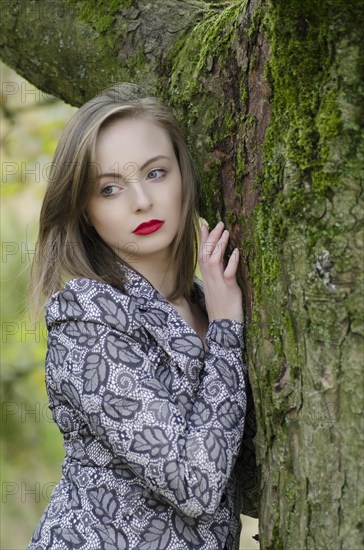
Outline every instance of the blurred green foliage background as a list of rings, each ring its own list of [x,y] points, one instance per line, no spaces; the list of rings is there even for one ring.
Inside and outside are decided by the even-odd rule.
[[[57,142],[66,123],[76,109],[39,91],[2,63],[1,72],[1,239],[1,324],[2,337],[1,354],[1,433],[0,437],[1,483],[2,487],[0,545],[1,550],[17,550],[26,548],[32,533],[49,500],[51,493],[61,474],[61,464],[64,454],[61,434],[52,419],[45,388],[44,375],[44,362],[47,335],[43,320],[31,320],[27,307],[27,288],[30,264],[33,256],[37,232],[37,222],[50,164]]]

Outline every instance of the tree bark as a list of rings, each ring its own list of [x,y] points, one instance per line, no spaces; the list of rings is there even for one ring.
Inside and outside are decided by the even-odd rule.
[[[79,106],[114,82],[132,82],[141,84],[151,91],[155,89],[163,63],[174,41],[184,32],[198,21],[208,9],[205,3],[198,0],[158,0],[151,2],[120,0],[97,2],[93,0],[78,3],[71,0],[2,0],[0,5],[2,13],[2,35],[0,47],[4,61],[41,90],[54,95],[73,105]]]
[[[364,63],[362,51],[364,20],[361,1],[239,0],[219,4],[196,1],[169,1],[69,2],[65,0],[28,2],[16,0],[3,3],[3,26],[1,48],[3,60],[38,87],[77,106],[117,80],[135,83],[171,104],[185,128],[193,154],[201,170],[201,212],[211,225],[223,218],[231,232],[231,249],[238,245],[242,252],[241,279],[246,313],[248,363],[259,429],[255,441],[261,474],[260,539],[261,549],[358,549],[363,545],[363,423],[362,418],[363,390],[362,364],[363,356],[362,275],[363,253],[363,177]],[[34,17],[29,26],[29,6],[48,17]]]

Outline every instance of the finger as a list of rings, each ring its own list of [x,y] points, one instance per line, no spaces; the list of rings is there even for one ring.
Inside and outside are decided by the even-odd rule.
[[[214,254],[215,247],[221,236],[224,226],[223,222],[219,222],[212,231],[208,234],[206,239],[202,243],[202,254],[205,259],[207,259]]]
[[[220,264],[223,260],[224,255],[225,251],[229,238],[229,234],[228,230],[224,230],[220,238],[217,242],[214,248],[211,252],[209,259],[210,262],[216,264]]]
[[[208,233],[208,229],[206,225],[204,224],[202,224],[200,228],[200,249],[201,251],[201,246],[203,242],[207,239]]]
[[[221,220],[211,231],[207,236],[206,242],[211,243],[215,244],[219,239],[224,229],[224,224]]]
[[[213,229],[210,233],[208,237],[208,241],[216,243],[219,239],[220,238],[222,233],[224,230],[224,222],[220,221]]]
[[[224,278],[227,279],[231,279],[235,278],[239,262],[239,249],[235,248],[230,257],[226,267],[224,271]]]
[[[208,227],[204,224],[203,224],[200,229],[200,239],[198,257],[198,262],[205,262],[206,260],[206,256],[205,243],[208,237],[209,232],[208,231]]]

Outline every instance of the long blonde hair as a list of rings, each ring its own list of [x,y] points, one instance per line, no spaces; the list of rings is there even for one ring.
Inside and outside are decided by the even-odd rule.
[[[180,168],[182,179],[182,198],[181,224],[172,246],[171,262],[176,274],[175,284],[171,294],[167,298],[172,300],[182,296],[189,297],[192,288],[197,257],[198,214],[197,209],[196,170],[181,129],[171,110],[154,98],[124,99],[119,87],[114,86],[83,105],[76,113],[65,128],[56,150],[51,169],[49,181],[41,209],[38,239],[31,272],[31,285],[33,302],[38,310],[43,300],[62,288],[67,278],[80,276],[103,281],[123,291],[125,281],[121,267],[125,263],[87,222],[85,211],[94,191],[95,173],[94,153],[99,130],[118,118],[142,118],[150,120],[164,129],[171,140]]]

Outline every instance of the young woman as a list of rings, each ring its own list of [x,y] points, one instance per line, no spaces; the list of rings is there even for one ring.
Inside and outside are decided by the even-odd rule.
[[[242,295],[235,278],[240,254],[235,249],[226,265],[222,260],[230,237],[221,222],[211,232],[202,225],[198,250],[195,170],[180,129],[170,110],[151,98],[124,101],[115,87],[83,105],[69,123],[59,143],[41,213],[38,249],[33,273],[38,298],[43,295],[51,296],[46,305],[46,319],[49,335],[46,363],[46,384],[54,419],[64,437],[66,456],[62,464],[63,475],[33,535],[29,549],[130,549],[134,550],[233,549],[239,548],[240,514],[245,496],[238,490],[236,461],[242,444],[247,408],[247,374],[243,359],[243,322]],[[194,274],[197,257],[203,278],[203,287]],[[65,273],[73,278],[63,287]],[[252,470],[249,456],[244,463]]]

